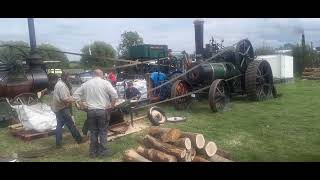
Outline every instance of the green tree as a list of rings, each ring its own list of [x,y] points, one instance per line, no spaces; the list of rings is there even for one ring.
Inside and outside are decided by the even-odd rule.
[[[87,45],[84,46],[81,50],[82,53],[88,55],[92,54],[92,57],[88,56],[82,56],[80,60],[81,64],[85,67],[90,68],[95,68],[99,67],[100,68],[105,69],[112,66],[114,62],[109,60],[103,59],[104,58],[110,57],[111,58],[115,58],[116,54],[116,51],[111,45],[101,41],[95,41],[94,43]]]
[[[320,65],[319,59],[319,55],[311,49],[311,47],[307,45],[303,46],[298,44],[292,49],[292,53],[294,62],[294,71],[297,76],[301,76],[302,72],[303,72],[305,67],[316,67]]]
[[[67,56],[66,55],[66,54],[58,52],[58,51],[62,51],[60,49],[50,44],[41,44],[37,47],[38,49],[38,51],[44,62],[45,61],[58,61],[62,62],[58,64],[58,67],[63,69],[68,68],[69,68],[69,61]]]
[[[11,45],[14,47],[3,46],[5,47],[0,47],[0,61],[3,63],[10,65],[17,65],[19,64],[27,58],[28,58],[30,51],[29,44],[23,41],[10,41],[6,42],[1,42],[1,45]],[[60,61],[63,63],[59,63],[59,68],[68,68],[69,63],[68,59],[66,55],[56,51],[61,51],[60,49],[50,44],[40,44],[37,48],[38,51],[44,62],[45,61]]]
[[[1,62],[6,64],[24,60],[29,54],[30,49],[25,47],[28,47],[28,45],[26,42],[22,41],[6,41],[8,42],[2,41],[0,44],[1,45],[0,50],[0,60]],[[5,46],[3,45],[10,45],[13,47]]]
[[[128,58],[129,56],[129,47],[137,45],[139,45],[143,44],[143,38],[136,32],[131,31],[127,31],[122,34],[121,35],[121,43],[119,44],[118,51],[120,56],[124,58]]]

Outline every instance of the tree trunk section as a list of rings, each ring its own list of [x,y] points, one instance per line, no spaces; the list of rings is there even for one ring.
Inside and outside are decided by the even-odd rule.
[[[208,159],[210,160],[208,161],[213,162],[234,162],[230,160],[220,156],[216,154]]]
[[[194,133],[187,132],[183,132],[181,136],[182,137],[186,137],[190,138],[192,144],[192,148],[193,147],[197,149],[202,149],[205,145],[205,140],[203,135],[202,134]]]
[[[173,144],[178,147],[184,148],[188,150],[191,150],[192,146],[192,144],[190,138],[184,137],[186,138],[180,138],[175,142]]]
[[[187,150],[186,161],[187,162],[192,162],[196,155],[196,150],[193,148],[189,150]]]
[[[210,162],[210,161],[200,156],[195,156],[195,158],[191,161],[194,162]]]
[[[197,153],[202,155],[207,158],[212,157],[217,151],[217,147],[215,143],[211,141],[207,141],[209,142],[206,142],[204,148],[200,149],[197,149]]]
[[[180,137],[181,135],[181,131],[179,129],[171,128],[165,128],[155,127],[151,127],[148,134],[159,139],[160,139],[161,142],[173,142],[177,141]]]
[[[185,161],[186,151],[185,149],[179,148],[167,143],[164,143],[159,141],[155,138],[149,135],[146,135],[143,140],[145,146],[149,148],[153,148],[168,154],[174,156],[180,161]]]
[[[137,150],[137,152],[141,155],[154,162],[177,162],[177,161],[176,157],[167,154],[155,149],[150,148],[150,149],[145,148],[141,146],[139,146]]]
[[[134,150],[132,149],[128,149],[130,150],[125,151],[123,157],[124,161],[129,162],[151,162],[151,161],[140,155]]]
[[[230,153],[226,152],[223,150],[219,148],[218,147],[216,154],[227,159],[231,159],[231,157]]]

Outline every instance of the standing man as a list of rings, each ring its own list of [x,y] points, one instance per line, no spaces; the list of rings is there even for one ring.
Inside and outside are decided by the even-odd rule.
[[[107,130],[109,123],[111,109],[113,108],[118,97],[117,93],[113,86],[108,81],[103,79],[104,74],[102,70],[96,69],[94,72],[95,77],[81,85],[81,87],[76,90],[73,95],[77,102],[79,102],[82,100],[86,102],[88,111],[87,110],[87,114],[88,128],[90,132],[90,146],[89,151],[91,159],[98,156],[102,156],[109,155],[110,153],[106,146],[107,140]]]
[[[73,119],[72,119],[70,110],[70,106],[73,101],[73,99],[70,93],[70,91],[67,85],[69,78],[69,74],[64,72],[63,72],[61,76],[61,79],[59,80],[58,81],[54,87],[52,103],[52,108],[53,112],[55,112],[57,120],[56,135],[56,145],[57,147],[61,147],[62,143],[62,128],[65,124],[66,125],[70,131],[73,137],[77,142],[78,144],[82,143],[82,138],[74,123]]]

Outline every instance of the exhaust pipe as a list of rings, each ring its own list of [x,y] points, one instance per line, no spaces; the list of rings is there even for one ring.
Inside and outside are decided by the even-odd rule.
[[[29,64],[29,67],[32,68],[36,68],[40,67],[43,63],[41,56],[38,53],[36,49],[36,39],[35,34],[34,19],[32,18],[28,18],[28,22],[29,36],[31,50],[30,52],[30,56],[27,60],[27,64]]]
[[[32,18],[28,18],[28,23],[29,35],[30,43],[31,51],[34,52],[36,48],[36,43],[35,32],[34,23],[34,19]]]
[[[202,20],[196,20],[194,21],[195,37],[195,44],[196,52],[196,56],[202,55],[203,53],[203,27],[204,21]]]

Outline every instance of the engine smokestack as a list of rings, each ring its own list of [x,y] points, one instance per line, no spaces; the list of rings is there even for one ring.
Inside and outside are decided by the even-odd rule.
[[[28,18],[28,22],[29,36],[31,51],[33,51],[34,52],[36,48],[36,42],[35,33],[34,22],[33,18]]]
[[[194,21],[195,37],[195,41],[196,55],[202,55],[203,53],[203,29],[204,21],[202,20],[196,20]]]
[[[28,18],[28,22],[29,36],[31,50],[30,52],[30,56],[27,60],[27,64],[31,67],[29,68],[37,68],[41,67],[43,63],[41,57],[38,53],[36,49],[36,39],[35,34],[34,19],[32,18]]]

